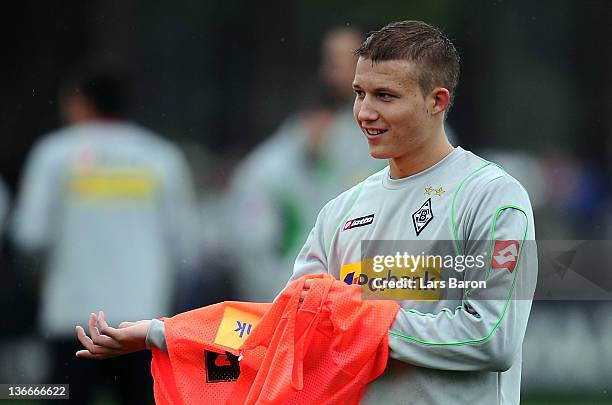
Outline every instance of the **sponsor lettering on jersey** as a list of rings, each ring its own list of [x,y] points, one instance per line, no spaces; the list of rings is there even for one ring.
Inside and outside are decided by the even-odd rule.
[[[251,331],[252,325],[251,323],[242,322],[237,320],[236,322],[237,324],[237,328],[233,331],[239,333],[239,338],[243,338],[245,332],[245,330],[247,335],[249,335]]]
[[[363,298],[374,299],[413,300],[418,301],[438,301],[440,298],[441,289],[432,285],[440,278],[441,271],[439,266],[430,267],[418,265],[417,267],[412,266],[413,271],[399,267],[392,270],[387,269],[386,271],[381,273],[373,270],[373,258],[364,258],[363,261],[351,263],[343,264],[340,269],[340,280],[349,285],[357,285],[361,287],[362,295]],[[397,281],[401,278],[409,278],[413,280],[415,287],[412,289],[381,289],[376,287],[376,283],[384,279],[388,281]]]
[[[494,269],[506,269],[511,273],[515,270],[518,259],[520,245],[518,241],[514,240],[496,240],[494,246],[493,250],[491,268]]]
[[[359,284],[359,280],[361,275],[361,262],[351,263],[342,265],[340,271],[340,280],[343,280],[345,283],[350,285],[353,284],[363,285],[366,281]]]
[[[345,224],[343,228],[343,232],[344,231],[354,228],[368,225],[372,224],[374,219],[374,214],[371,214],[366,216],[353,219],[349,219]]]
[[[78,170],[71,173],[69,184],[69,189],[72,195],[83,200],[104,200],[108,201],[121,200],[142,200],[151,199],[159,186],[155,174],[148,169],[143,168],[95,167],[87,170]]]
[[[258,323],[261,316],[233,307],[226,303],[223,316],[218,328],[214,343],[219,344],[234,349],[239,349],[250,334],[252,330]]]

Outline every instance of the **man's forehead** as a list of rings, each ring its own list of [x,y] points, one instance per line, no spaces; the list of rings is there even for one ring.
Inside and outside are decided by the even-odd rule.
[[[353,85],[359,85],[374,84],[379,85],[383,83],[390,86],[404,86],[413,84],[416,79],[417,73],[417,67],[413,62],[402,60],[374,61],[360,57],[357,63]]]

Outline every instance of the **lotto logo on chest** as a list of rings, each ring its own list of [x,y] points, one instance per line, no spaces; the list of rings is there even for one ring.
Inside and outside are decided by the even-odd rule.
[[[352,219],[347,220],[343,228],[343,231],[345,231],[358,227],[366,226],[372,224],[374,220],[374,214],[371,214],[366,216],[358,218]]]

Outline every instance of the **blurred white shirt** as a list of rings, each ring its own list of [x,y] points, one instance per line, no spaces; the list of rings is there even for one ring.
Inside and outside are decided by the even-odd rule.
[[[85,324],[90,312],[105,310],[112,321],[147,319],[169,314],[176,269],[192,260],[196,247],[195,203],[191,175],[179,149],[146,129],[126,122],[114,121],[91,123],[69,127],[47,135],[36,145],[28,159],[16,207],[13,236],[18,247],[27,252],[45,252],[45,262],[40,317],[42,331],[49,336],[73,336],[75,323]]]

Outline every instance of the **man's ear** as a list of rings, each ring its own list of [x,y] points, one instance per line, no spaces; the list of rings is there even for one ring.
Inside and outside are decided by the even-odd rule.
[[[430,103],[431,109],[431,114],[434,115],[442,113],[447,110],[450,104],[450,94],[447,88],[441,87],[436,87],[431,93]]]

